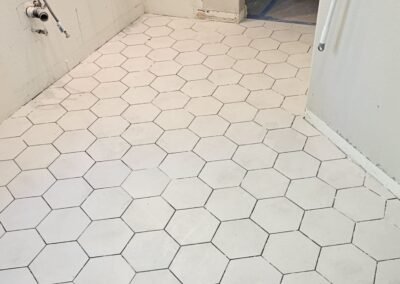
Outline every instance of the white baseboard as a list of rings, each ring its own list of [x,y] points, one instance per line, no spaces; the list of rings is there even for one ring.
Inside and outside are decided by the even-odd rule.
[[[309,110],[306,110],[306,120],[308,121],[317,129],[339,147],[351,159],[365,170],[369,174],[379,181],[385,187],[398,197],[400,197],[400,184],[395,181],[382,170],[366,157],[352,145],[336,132],[329,127],[326,123]]]

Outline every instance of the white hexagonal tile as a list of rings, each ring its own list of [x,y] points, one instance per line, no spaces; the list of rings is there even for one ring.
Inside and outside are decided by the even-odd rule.
[[[282,79],[295,77],[296,73],[297,73],[298,69],[286,63],[276,63],[274,64],[268,64],[264,72],[268,75],[275,79]],[[298,84],[298,78],[293,80],[278,80],[275,84],[273,88],[276,91],[284,95],[288,95],[288,93],[292,94],[300,91],[305,84]]]
[[[242,76],[241,74],[231,69],[223,69],[221,70],[215,70],[210,74],[209,79],[211,82],[219,86],[220,85],[224,85],[235,84],[239,82]]]
[[[188,112],[188,111],[181,109],[177,110],[170,110],[164,111],[156,118],[155,123],[156,123],[161,127],[166,130],[177,129],[186,128],[190,124],[193,119],[193,115]]]
[[[336,188],[340,189],[343,188],[361,186],[363,182],[365,174],[363,170],[351,161],[346,159],[341,159],[343,160],[338,160],[323,162],[319,171],[318,176],[320,178]]]
[[[158,169],[148,169],[146,170],[134,171],[124,182],[122,186],[133,198],[138,198],[151,197],[161,195],[165,188],[169,182],[169,178],[162,172]]]
[[[200,64],[205,60],[206,56],[196,51],[192,51],[188,52],[181,52],[175,59],[175,61],[183,65],[193,65]]]
[[[182,92],[191,97],[201,97],[208,96],[212,95],[215,89],[216,89],[216,85],[212,83],[208,80],[197,80],[193,81],[190,81],[185,84],[182,88]]]
[[[293,180],[290,185],[286,196],[294,202],[301,207],[306,210],[322,208],[327,207],[331,207],[335,198],[336,190],[327,184],[316,178],[306,178],[308,179]]]
[[[101,69],[96,64],[92,63],[82,63],[78,65],[68,73],[73,78],[85,77],[89,77],[93,75],[99,71]]]
[[[196,153],[206,161],[214,161],[218,160],[231,159],[237,147],[233,142],[223,136],[217,136],[213,137],[202,138],[193,151]]]
[[[259,109],[274,108],[280,107],[282,103],[283,99],[283,97],[275,92],[271,90],[258,90],[260,91],[255,91],[251,92],[247,99],[247,102],[253,106]]]
[[[400,281],[400,260],[396,259],[398,260],[393,260],[381,262],[379,262],[377,266],[376,279],[376,283],[380,283],[385,284],[395,283]]]
[[[67,98],[61,103],[63,107],[67,109],[68,111],[83,110],[88,109],[95,104],[98,99],[96,97],[89,93],[84,93],[80,94],[77,94],[71,95]]]
[[[75,152],[84,151],[96,140],[95,136],[90,133],[89,131],[85,130],[78,130],[72,131],[65,132],[54,142],[54,146],[62,153],[68,153]]]
[[[147,86],[155,79],[155,75],[147,71],[142,71],[138,72],[134,72],[130,73],[122,79],[122,81],[126,86],[131,87],[142,87]]]
[[[228,127],[229,123],[220,117],[215,115],[210,115],[212,116],[206,116],[196,117],[190,125],[189,128],[191,130],[196,134],[201,137],[205,137],[223,135]]]
[[[362,221],[376,219],[384,217],[385,204],[385,200],[371,191],[364,187],[360,187],[358,188],[354,188],[341,190],[337,193],[334,207],[349,217],[356,221]]]
[[[400,228],[400,200],[398,199],[394,199],[392,200],[388,200],[386,204],[386,208],[385,219],[392,224]],[[0,207],[1,209],[1,205]]]
[[[106,188],[97,190],[90,194],[90,195],[83,204],[82,208],[89,216],[92,220],[96,220],[120,217],[127,207],[131,203],[132,199],[125,191],[120,188]]]
[[[62,242],[73,241],[77,240],[80,235],[89,224],[90,220],[84,212],[79,208],[67,208],[65,209],[55,210],[51,211],[49,215],[44,219],[38,227],[37,226],[38,231],[46,242],[47,243],[55,243]]]
[[[144,123],[131,125],[122,135],[122,137],[128,141],[131,145],[138,145],[154,143],[156,142],[163,132],[163,131],[160,127],[155,124],[151,122],[149,123]]]
[[[21,138],[7,138],[5,139],[1,139],[0,142],[0,160],[10,160],[15,158],[27,147],[26,145]]]
[[[0,161],[0,186],[4,186],[8,184],[21,170],[20,169],[15,163],[14,161]]]
[[[248,218],[253,210],[256,200],[244,190],[240,188],[228,188],[214,191],[207,202],[206,208],[218,218],[223,221],[244,218]]]
[[[263,257],[283,273],[291,273],[312,270],[314,270],[316,265],[320,249],[318,246],[298,231],[289,232],[270,235],[270,236],[264,250]]]
[[[71,178],[83,176],[94,163],[94,162],[86,153],[82,152],[77,153],[63,154],[49,167],[49,169],[57,179]]]
[[[211,244],[198,244],[189,246],[182,247],[173,261],[170,268],[173,273],[184,283],[197,283],[201,284],[212,283],[219,283],[228,263],[228,259]]]
[[[160,197],[153,197],[149,198],[138,199],[134,200],[125,212],[122,218],[135,232],[151,231],[164,229],[174,212],[174,209],[165,201]]]
[[[29,145],[33,145],[48,144],[53,143],[55,139],[61,135],[63,131],[62,130],[57,124],[53,123],[47,123],[45,124],[41,124],[32,126],[22,137],[25,142]]]
[[[292,123],[294,118],[293,115],[279,108],[272,108],[274,109],[269,109],[261,110],[257,115],[255,119],[255,121],[268,129],[273,129],[290,127]]]
[[[82,178],[76,178],[74,179],[70,179],[60,180],[56,181],[44,195],[45,199],[52,208],[52,209],[56,209],[69,207],[80,206],[82,203],[93,190],[89,184]]]
[[[160,164],[164,159],[167,154],[159,147],[153,144],[148,144],[150,145],[133,146],[125,155],[122,160],[132,169],[135,170],[154,168],[160,165]]]
[[[134,105],[135,104],[149,103],[157,96],[158,92],[148,86],[144,86],[140,87],[136,87],[130,88],[122,95],[122,98],[130,104]]]
[[[174,215],[166,228],[166,230],[180,245],[184,245],[207,242],[210,242],[214,235],[214,234],[218,227],[219,221],[212,215],[206,210],[202,208],[196,208],[190,209],[177,211]]]
[[[73,94],[90,92],[98,86],[99,84],[96,80],[90,77],[86,78],[80,78],[71,80],[68,84],[65,85],[65,89],[70,93]]]
[[[285,275],[282,281],[282,284],[305,284],[309,283],[320,284],[327,284],[329,283],[326,279],[316,272],[314,271],[311,271],[307,272],[289,274]]]
[[[178,54],[179,53],[175,50],[167,47],[168,48],[162,48],[156,49],[150,52],[147,56],[148,57],[153,60],[156,61],[164,61],[173,60]],[[173,43],[174,42],[171,42],[171,46]]]
[[[222,103],[212,97],[201,97],[197,98],[192,98],[186,106],[185,109],[191,113],[196,116],[205,115],[214,115],[218,113],[222,106]]]
[[[245,74],[240,81],[240,85],[252,91],[268,89],[270,89],[275,81],[272,78],[265,74]]]
[[[326,137],[322,136],[318,136],[314,137],[310,137],[307,141],[304,151],[312,155],[320,160],[327,160],[340,159],[345,158],[345,154],[341,151],[331,142]]]
[[[297,230],[299,228],[303,215],[303,210],[293,203],[284,197],[280,197],[276,198],[262,200],[258,201],[251,218],[268,232],[273,233],[289,231]]]
[[[87,256],[77,243],[73,242],[56,244],[46,246],[42,252],[38,256],[29,266],[32,272],[40,283],[55,283],[72,281],[86,262],[88,258]]]
[[[201,43],[195,40],[189,39],[188,40],[184,40],[178,41],[173,45],[173,48],[180,52],[182,52],[195,51],[199,49],[201,45]],[[205,53],[202,51],[201,49],[202,53]]]
[[[120,254],[125,247],[128,242],[132,237],[133,233],[129,228],[122,220],[118,219],[110,219],[108,220],[104,220],[96,221],[92,222],[82,235],[80,237],[78,241],[83,248],[90,257],[93,257],[109,255]]]
[[[275,31],[271,36],[272,38],[277,40],[283,43],[286,42],[296,41],[300,38],[301,34],[301,33],[298,32],[293,30],[282,30],[280,31]]]
[[[112,283],[129,284],[135,273],[125,260],[121,256],[118,255],[114,256],[110,256],[95,258],[90,259],[85,266],[78,275],[74,281],[76,284],[105,283]]]
[[[30,271],[26,268],[21,268],[17,269],[5,270],[0,271],[0,277],[4,283],[13,284],[23,283],[26,284],[35,284],[36,282]]]
[[[34,198],[27,198],[14,200],[0,215],[0,221],[7,231],[27,229],[35,228],[43,219],[50,211],[50,207],[46,204],[42,198],[36,197]]]
[[[191,152],[181,152],[183,153],[170,154],[167,156],[160,166],[160,169],[164,171],[170,178],[179,178],[192,177],[197,176],[203,167],[205,162],[195,154]]]
[[[99,118],[89,129],[91,132],[99,138],[109,137],[114,136],[118,136],[122,134],[128,127],[129,126],[129,122],[128,122],[121,117],[117,116],[113,117],[109,117]]]
[[[0,138],[5,138],[16,137],[21,135],[32,126],[32,124],[28,119],[24,117],[19,117],[21,118],[15,118],[4,120],[0,125]]]
[[[330,282],[337,283],[349,284],[356,283],[373,283],[376,265],[374,260],[351,244],[338,246],[326,247],[322,249],[318,264],[317,271],[327,278]]]
[[[243,74],[249,74],[262,73],[264,70],[266,65],[262,62],[256,59],[241,59],[243,60],[238,60],[236,64],[232,68]],[[240,56],[236,55],[236,58],[244,57],[246,56]]]
[[[293,152],[280,154],[274,166],[274,168],[281,172],[291,179],[304,178],[316,176],[320,163],[319,161],[302,151],[297,152]]]
[[[186,129],[181,129],[177,130],[170,130],[165,132],[156,143],[167,152],[172,153],[188,151],[192,150],[195,145],[199,139],[196,135],[192,132]]]
[[[241,185],[243,188],[255,197],[259,199],[275,197],[282,196],[284,195],[289,184],[289,179],[285,177],[274,169],[263,169],[259,170],[249,171],[246,175]]]
[[[249,219],[244,220],[239,220],[224,222],[220,225],[213,239],[213,243],[226,255],[231,259],[261,255],[268,236],[269,235]]]
[[[184,79],[189,81],[190,80],[195,80],[206,79],[211,72],[211,70],[203,65],[188,65],[190,66],[185,66],[179,71],[178,75]]]
[[[220,284],[229,284],[252,283],[265,283],[276,284],[281,283],[282,276],[280,272],[270,264],[261,257],[250,257],[252,258],[247,258],[232,260],[229,264],[227,268],[223,278]]]
[[[306,212],[302,222],[301,229],[302,232],[317,243],[322,246],[335,245],[347,243],[351,242],[353,232],[355,223],[336,210],[332,208],[327,208],[325,209],[321,209],[309,211]]]
[[[182,209],[196,207],[200,207],[204,205],[211,193],[212,189],[198,178],[187,178],[185,179],[176,179],[171,182],[163,193],[162,196],[176,209]]]
[[[306,137],[300,133],[290,128],[286,129],[280,129],[269,131],[266,136],[264,143],[271,148],[278,152],[282,152],[297,151],[302,149],[306,141]]]
[[[228,85],[224,86],[219,86],[213,95],[215,97],[222,102],[225,103],[240,102],[245,100],[249,93],[249,91],[242,87],[238,85]]]
[[[86,129],[96,120],[96,116],[91,112],[87,110],[80,110],[76,111],[73,111],[69,112],[61,118],[58,122],[59,125],[66,131],[71,130],[75,130]]]
[[[254,107],[245,102],[238,102],[236,103],[225,104],[219,113],[219,115],[228,121],[232,123],[241,122],[251,121],[255,116],[257,111]]]
[[[125,37],[120,40],[127,45],[131,45],[144,44],[148,39],[149,41],[149,37],[141,33],[136,33],[138,34],[129,34]]]
[[[116,161],[97,162],[86,174],[85,178],[93,188],[100,188],[120,186],[129,174],[130,172],[129,168],[124,164],[118,160]]]
[[[251,170],[272,167],[276,159],[277,155],[275,152],[263,144],[253,144],[251,145],[243,145],[238,148],[234,156],[233,155],[233,160],[246,169]]]
[[[277,50],[265,50],[267,51],[263,51],[258,54],[257,59],[258,59],[263,62],[269,64],[285,62],[287,60],[288,56],[287,54],[281,51]]]
[[[25,171],[20,173],[8,186],[8,188],[15,198],[22,198],[42,195],[55,181],[54,177],[50,174],[48,170],[43,169],[41,170]]]
[[[95,141],[86,152],[96,161],[104,161],[117,159],[121,159],[123,155],[127,152],[130,146],[126,141],[119,137],[111,137],[107,138],[102,138]]]
[[[15,160],[22,170],[30,170],[35,169],[46,168],[59,156],[59,152],[51,145],[40,145],[38,146],[32,146],[25,149]]]
[[[226,136],[232,140],[236,143],[240,145],[247,144],[260,143],[265,138],[266,130],[262,127],[253,122],[245,122],[243,123],[239,123],[231,124],[226,133]]]
[[[208,162],[201,172],[199,177],[212,187],[215,188],[231,187],[238,186],[241,182],[245,174],[245,170],[233,162],[231,161],[217,161],[213,162]]]
[[[98,117],[115,116],[120,115],[128,106],[128,105],[125,101],[120,98],[111,98],[109,99],[104,99],[97,102],[91,109]]]
[[[178,251],[179,246],[165,231],[157,231],[151,232],[139,233],[135,235],[125,249],[123,255],[137,272],[168,268],[177,251]]]
[[[6,187],[0,187],[0,213],[5,208],[12,202],[14,198],[13,197]]]
[[[183,108],[189,100],[189,98],[184,94],[180,91],[172,91],[174,92],[169,92],[161,93],[153,100],[153,104],[157,106],[159,108],[163,110],[167,110]]]
[[[109,68],[105,68],[100,70],[94,77],[100,82],[112,82],[121,80],[127,73],[127,71],[126,71],[120,67],[111,67]]]
[[[132,46],[129,46],[124,49],[121,53],[128,58],[130,58],[146,56],[151,50],[152,49],[145,45],[136,45]]]
[[[134,105],[129,107],[122,115],[123,118],[132,123],[137,123],[150,122],[154,120],[158,115],[160,112],[160,110],[152,104],[140,104],[138,105]]]
[[[138,58],[133,58],[126,60],[122,66],[126,71],[131,72],[145,71],[149,69],[150,69],[151,65],[152,67],[153,61],[145,57],[136,57]]]

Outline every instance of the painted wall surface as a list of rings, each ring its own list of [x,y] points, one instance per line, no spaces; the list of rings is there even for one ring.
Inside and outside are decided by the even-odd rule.
[[[338,1],[327,44],[326,51],[321,53],[314,49],[313,70],[308,106],[308,110],[324,121],[328,126],[339,134],[390,176],[399,182],[400,178],[400,33],[399,17],[400,0],[386,0],[384,4],[380,1],[370,0],[353,0],[351,1]],[[318,20],[315,46],[317,46],[318,39],[327,11],[330,0],[321,0],[320,5],[320,12]]]
[[[36,20],[28,19],[25,15],[24,0],[2,1],[2,15],[0,19],[0,88],[0,121],[5,119],[22,105],[31,99],[63,75],[105,42],[142,14],[144,9],[141,0],[48,0],[53,9],[71,35],[71,39],[66,39],[58,30],[52,18],[45,25]],[[49,32],[48,37],[30,32],[32,27],[46,27]]]
[[[245,0],[144,0],[145,10],[148,13],[190,18],[211,18],[224,21],[239,22],[245,15]]]

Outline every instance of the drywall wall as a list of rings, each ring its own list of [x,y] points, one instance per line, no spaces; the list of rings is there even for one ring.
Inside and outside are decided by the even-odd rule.
[[[398,11],[400,11],[400,0],[386,0],[383,5],[381,1],[369,0],[355,0],[353,1],[338,1],[325,52],[321,53],[314,49],[312,77],[308,105],[308,110],[315,115],[345,139],[377,166],[398,182],[400,181],[400,89],[399,85],[400,79],[400,26],[398,22]],[[317,43],[330,1],[326,0],[321,0],[318,19],[315,47]]]
[[[142,14],[144,9],[141,0],[48,0],[52,7],[71,35],[71,39],[66,39],[57,29],[52,18],[45,24],[27,18],[24,13],[24,4],[26,0],[2,1],[2,15],[0,19],[0,88],[0,121],[5,119],[17,109],[63,75],[105,42]],[[49,32],[48,37],[30,32],[32,27],[40,28],[45,26]]]
[[[148,13],[190,18],[206,18],[230,22],[238,22],[245,17],[246,11],[245,0],[144,0],[145,10]]]

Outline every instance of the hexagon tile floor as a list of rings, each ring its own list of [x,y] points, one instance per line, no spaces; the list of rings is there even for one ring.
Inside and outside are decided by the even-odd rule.
[[[90,284],[235,284],[312,284],[335,283],[341,284],[400,283],[400,201],[349,159],[302,118],[308,84],[313,27],[260,21],[246,21],[241,24],[228,24],[145,15],[106,44],[51,87],[0,125],[0,284],[61,283]]]

